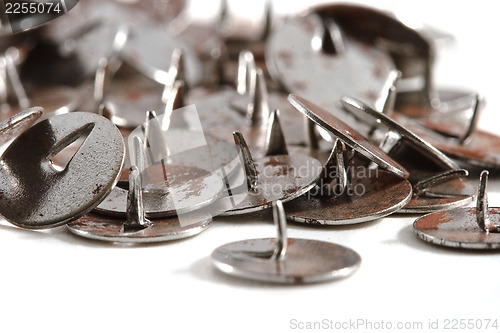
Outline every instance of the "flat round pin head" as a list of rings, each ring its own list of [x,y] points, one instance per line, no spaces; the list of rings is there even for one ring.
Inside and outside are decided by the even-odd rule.
[[[124,162],[125,150],[123,138],[117,128],[107,119],[98,115],[84,112],[75,112],[49,118],[35,125],[23,133],[9,146],[0,159],[1,168],[0,173],[0,214],[15,225],[27,228],[47,228],[62,225],[90,211],[108,195],[118,180]],[[81,137],[86,137],[81,146],[62,170],[54,167],[51,159],[67,146]]]
[[[234,189],[232,195],[221,198],[217,204],[222,207],[218,210],[223,212],[221,215],[231,215],[244,214],[266,209],[272,206],[273,201],[279,200],[286,202],[294,199],[306,193],[313,187],[321,172],[322,168],[321,164],[314,158],[304,155],[278,155],[259,158],[254,160],[257,176],[255,188],[239,193]]]
[[[360,169],[360,172],[354,172],[348,187],[341,193],[337,193],[333,183],[325,189],[317,188],[294,200],[289,202],[285,205],[287,218],[292,221],[306,224],[327,225],[345,225],[365,222],[384,217],[398,211],[408,203],[412,196],[412,187],[409,181],[396,176],[390,173],[380,170]]]
[[[43,113],[43,109],[39,107],[35,107],[22,111],[6,120],[0,122],[0,146],[11,140],[15,138],[28,129],[41,117]]]
[[[151,218],[162,218],[182,214],[205,207],[216,201],[220,197],[223,187],[222,179],[216,174],[194,167],[164,164],[165,165],[154,165],[149,167],[146,173],[144,185],[143,200],[146,217]],[[116,186],[111,193],[99,205],[96,209],[99,213],[108,215],[124,217],[127,213],[127,202],[128,190]]]
[[[271,259],[268,254],[273,252],[276,246],[276,239],[267,238],[265,239],[252,239],[226,244],[214,250],[211,257],[216,267],[225,273],[239,277],[267,282],[290,284],[320,282],[347,277],[357,270],[361,262],[361,258],[354,250],[335,244],[314,240],[289,238],[287,242],[287,252],[283,259]]]
[[[381,167],[403,178],[407,178],[410,174],[403,167],[363,136],[329,112],[304,98],[291,94],[288,98],[289,102],[299,111],[325,130],[336,136],[346,144],[365,157],[377,164]]]
[[[480,250],[487,250],[500,249],[500,233],[490,232],[486,232],[480,228],[477,222],[476,208],[458,208],[450,210],[435,212],[423,216],[419,218],[414,222],[413,227],[419,238],[433,244],[456,248]],[[489,208],[489,218],[492,223],[496,225],[500,225],[500,208]]]
[[[349,94],[353,96],[359,96],[378,108],[382,106],[387,96],[387,91],[397,78],[398,72],[389,54],[367,44],[363,44],[351,38],[345,38],[339,29],[333,40],[340,39],[345,47],[333,54],[320,50],[324,37],[319,36],[317,32],[328,31],[319,15],[312,13],[305,16],[298,16],[290,18],[271,33],[267,45],[266,62],[272,77],[283,84],[287,91],[307,98],[314,101],[337,115],[342,115],[336,107],[342,95]]]
[[[205,230],[210,226],[212,219],[209,215],[203,214],[192,213],[181,216],[183,218],[174,217],[151,220],[150,226],[140,229],[127,229],[126,224],[126,218],[103,216],[96,214],[90,214],[68,224],[67,227],[71,232],[79,236],[90,239],[104,241],[126,243],[147,243],[171,241],[190,237],[198,234]]]

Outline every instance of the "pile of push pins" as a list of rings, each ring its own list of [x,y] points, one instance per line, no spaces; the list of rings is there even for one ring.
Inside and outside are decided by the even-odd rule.
[[[246,37],[231,29],[230,2],[222,1],[220,17],[213,24],[189,22],[181,0],[150,1],[84,0],[66,14],[40,27],[15,34],[5,32],[5,22],[1,22],[0,91],[0,145],[5,149],[0,158],[0,216],[18,227],[36,229],[66,226],[72,233],[86,238],[112,242],[163,242],[193,236],[208,228],[215,216],[246,214],[272,208],[277,238],[244,240],[218,247],[211,255],[215,265],[223,271],[241,277],[283,283],[316,282],[348,276],[358,268],[362,258],[353,250],[333,243],[287,237],[287,220],[308,225],[346,225],[369,221],[396,213],[428,214],[417,219],[413,226],[419,239],[440,245],[469,249],[500,249],[500,209],[487,207],[487,172],[500,169],[500,138],[475,128],[484,102],[476,92],[443,90],[433,84],[433,68],[438,40],[450,36],[410,28],[390,14],[370,8],[344,4],[322,5],[283,20],[273,20],[271,1],[267,3],[260,36]],[[476,196],[476,183],[467,179],[470,171],[482,170],[476,208],[464,208]]]

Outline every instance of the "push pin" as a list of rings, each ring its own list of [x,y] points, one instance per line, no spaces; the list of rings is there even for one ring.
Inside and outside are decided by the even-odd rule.
[[[210,224],[212,219],[209,214],[202,212],[195,212],[172,217],[153,220],[148,220],[145,216],[145,210],[143,200],[142,174],[141,169],[145,169],[145,156],[139,156],[144,154],[142,149],[143,143],[138,137],[134,137],[134,147],[137,154],[137,166],[132,166],[129,173],[129,190],[127,194],[127,198],[126,217],[115,217],[103,216],[95,214],[89,214],[67,225],[68,229],[76,235],[91,239],[114,242],[139,243],[168,241],[185,238],[198,234],[207,228]]]
[[[232,215],[249,213],[269,208],[273,201],[280,200],[284,202],[292,200],[307,192],[313,187],[321,172],[321,165],[316,159],[302,154],[289,155],[281,132],[276,133],[276,128],[273,133],[268,136],[269,140],[267,144],[267,156],[254,159],[242,134],[238,132],[233,133],[235,143],[239,148],[242,157],[245,174],[245,183],[239,188],[230,189],[231,195],[218,201],[218,205],[225,208],[219,210],[225,212],[221,215]],[[275,127],[280,126],[274,121]],[[237,202],[236,206],[232,202]]]
[[[383,151],[378,147],[374,145],[367,139],[329,112],[304,98],[291,94],[288,97],[289,102],[300,112],[310,119],[319,126],[335,136],[364,157],[390,172],[402,178],[408,178],[409,174],[403,167],[391,158]]]
[[[298,96],[290,95],[289,100],[298,110],[337,138],[334,147],[317,183],[316,188],[287,205],[287,217],[293,221],[310,224],[338,225],[365,222],[388,215],[399,210],[408,203],[412,195],[411,185],[404,177],[408,176],[406,170],[352,129],[325,110]],[[390,172],[377,169],[369,169],[354,161],[355,154],[347,152],[346,145],[354,152],[361,154]]]
[[[457,126],[452,124],[456,121],[450,120],[456,112],[450,114],[450,118],[443,116],[434,116],[428,119],[417,120],[411,119],[399,113],[394,113],[391,117],[420,136],[444,153],[471,166],[492,169],[500,169],[500,136],[486,132],[476,128],[479,112],[478,110],[481,106],[481,98],[477,95],[477,101],[473,109],[473,116],[465,126]],[[452,130],[448,128],[447,124],[451,124]]]
[[[469,208],[465,207],[444,211],[437,212],[428,214],[419,218],[414,222],[413,227],[419,238],[430,243],[449,247],[480,250],[493,250],[500,249],[500,208],[488,208],[487,188],[488,172],[486,170],[481,173],[480,177],[476,207]]]
[[[189,45],[173,36],[168,34],[164,27],[160,25],[143,24],[143,25],[135,27],[129,40],[125,46],[122,55],[125,61],[145,75],[163,85],[167,85],[171,84],[177,80],[181,80],[185,81],[187,86],[192,87],[201,82],[203,70],[202,65],[195,52]],[[172,76],[174,67],[177,72]],[[166,55],[172,55],[167,58]]]
[[[146,155],[146,147],[149,152],[154,151],[155,157],[161,163],[143,166],[145,177],[150,176],[148,183],[144,185],[143,204],[146,217],[153,218],[161,218],[190,212],[209,205],[218,199],[223,188],[222,181],[218,174],[192,166],[171,164],[168,160],[170,155],[166,146],[158,119],[153,116],[146,131],[148,135],[147,139],[150,145],[155,145],[153,149],[141,142],[140,146],[133,138],[133,158],[136,159]],[[100,214],[123,216],[127,215],[127,199],[130,191],[117,186],[96,209]],[[140,161],[135,160],[135,164],[139,165]]]
[[[272,77],[281,83],[287,91],[304,97],[333,112],[339,119],[343,115],[337,107],[338,100],[344,95],[363,96],[371,105],[382,106],[386,100],[388,88],[393,85],[400,75],[389,54],[370,45],[345,36],[340,25],[326,17],[322,17],[313,11],[304,16],[297,16],[289,19],[271,34],[268,44],[266,62]],[[343,118],[351,127],[355,127],[355,123]]]
[[[471,201],[474,194],[474,190],[465,178],[468,174],[467,170],[459,169],[458,165],[437,149],[405,126],[395,121],[384,114],[371,108],[361,101],[348,97],[343,97],[341,101],[343,108],[351,113],[356,117],[375,126],[371,132],[372,138],[376,136],[375,130],[382,127],[387,128],[380,144],[382,150],[394,156],[405,163],[405,167],[410,170],[410,179],[414,188],[414,194],[412,200],[400,212],[420,213],[452,208],[465,205]],[[422,167],[422,159],[427,160],[426,165]],[[432,168],[440,170],[432,173]],[[368,121],[366,115],[370,117]]]
[[[44,108],[44,117],[66,113],[75,110],[78,105],[79,94],[75,89],[59,86],[47,88],[38,88],[29,93],[25,89],[14,61],[14,54],[18,51],[10,47],[0,59],[0,70],[1,74],[0,85],[0,120],[4,120],[32,106],[40,106]],[[12,86],[12,92],[8,88]],[[16,101],[9,101],[14,98]]]
[[[211,256],[216,267],[223,272],[238,277],[274,283],[295,284],[312,283],[344,278],[354,273],[361,264],[361,256],[349,248],[337,244],[316,240],[291,238],[287,237],[287,225],[283,205],[280,200],[273,203],[273,217],[277,230],[277,237],[246,240],[226,244],[214,250]]]
[[[11,143],[0,158],[0,193],[0,214],[13,224],[26,228],[48,228],[63,225],[83,215],[98,205],[111,191],[117,182],[124,162],[125,150],[123,139],[117,128],[106,119],[95,114],[80,112],[55,116],[40,122],[24,132]],[[51,160],[62,150],[81,137],[86,138],[68,163],[61,170],[55,167]]]
[[[375,169],[369,169],[361,165],[351,163],[346,159],[345,146],[342,141],[337,140],[328,161],[323,168],[322,176],[316,184],[316,188],[287,204],[287,218],[292,221],[307,224],[330,225],[344,225],[365,222],[384,217],[398,211],[408,203],[412,196],[412,187],[409,181],[386,171]]]

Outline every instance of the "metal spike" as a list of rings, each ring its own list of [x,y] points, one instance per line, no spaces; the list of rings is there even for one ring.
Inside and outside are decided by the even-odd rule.
[[[6,60],[4,56],[3,56],[1,57],[0,58],[0,112],[4,112],[3,111],[7,112],[10,108],[9,104],[8,103],[8,81],[6,64]]]
[[[179,48],[173,50],[170,66],[168,73],[168,83],[165,85],[172,87],[177,81],[181,81],[186,82],[185,63],[184,59],[185,57],[185,53],[183,49]],[[188,86],[185,86],[186,91],[187,90]]]
[[[7,49],[5,53],[5,61],[7,73],[9,79],[12,85],[18,104],[21,109],[26,109],[30,107],[30,101],[22,84],[18,71],[14,62],[14,53],[18,52],[16,49],[11,47],[12,48]]]
[[[276,226],[277,230],[276,246],[272,255],[272,259],[278,260],[282,260],[285,258],[288,246],[287,228],[287,224],[286,217],[284,209],[283,204],[280,200],[276,200],[278,201],[273,202],[273,221]]]
[[[258,176],[256,167],[252,156],[249,148],[243,136],[240,132],[233,132],[234,143],[238,146],[241,152],[243,160],[247,182],[248,190],[252,191],[255,190],[258,182]]]
[[[453,169],[455,170],[450,170],[439,173],[426,178],[416,183],[413,187],[413,191],[415,196],[420,196],[424,194],[428,189],[441,183],[443,183],[456,178],[465,177],[469,175],[468,171],[464,169]]]
[[[250,88],[252,85],[252,72],[256,70],[256,66],[253,54],[249,50],[244,50],[240,52],[238,62],[237,85],[237,90],[240,95],[244,95],[250,92]]]
[[[111,119],[112,115],[112,114],[107,103],[102,103],[98,106],[97,113],[98,114],[108,119]]]
[[[383,138],[379,145],[379,148],[384,152],[388,154],[401,142],[401,138],[402,138],[400,134],[394,131],[389,130],[389,131],[385,133]],[[378,166],[373,162],[371,162],[368,168],[370,169],[374,169]]]
[[[251,121],[251,127],[258,127],[266,124],[269,118],[270,113],[268,101],[268,94],[267,87],[265,81],[264,75],[261,69],[256,70],[252,71],[253,83],[255,83],[251,86],[250,93],[251,101],[248,106],[248,111],[247,116]]]
[[[184,99],[184,91],[185,83],[182,81],[176,81],[170,89],[166,86],[163,94],[165,103],[165,108],[162,123],[162,129],[166,130],[170,128],[189,128],[189,125],[184,118],[182,112],[174,112],[175,110],[183,108],[185,106]]]
[[[432,107],[433,101],[439,100],[437,93],[434,87],[433,76],[434,78],[434,59],[432,55],[428,55],[430,56],[426,59],[424,77],[423,96],[423,105],[427,105]]]
[[[146,121],[144,131],[146,140],[146,144],[150,149],[151,153],[153,157],[153,161],[162,161],[167,160],[170,155],[169,149],[165,142],[162,127],[158,118],[155,111],[146,111]]]
[[[316,125],[313,121],[306,117],[303,117],[304,130],[305,136],[305,141],[310,150],[315,150],[319,149],[319,139],[320,141],[319,135],[316,130]]]
[[[325,187],[332,183],[335,180],[337,180],[337,187],[334,193],[344,193],[344,192],[348,185],[348,173],[346,167],[346,162],[344,158],[344,154],[346,150],[345,144],[340,139],[336,139],[334,146],[327,161],[323,167],[320,179],[315,183],[321,188]]]
[[[109,62],[107,58],[101,58],[98,63],[98,67],[96,71],[94,83],[94,89],[93,93],[94,101],[97,109],[105,101],[106,95],[107,90],[108,90],[111,78],[111,70]]]
[[[124,225],[125,230],[130,229],[134,230],[143,229],[150,226],[151,222],[146,219],[144,209],[142,193],[142,175],[141,169],[145,170],[145,158],[142,140],[137,136],[133,138],[133,147],[135,155],[136,164],[130,168],[129,181],[129,189],[127,199],[127,221]]]
[[[340,54],[345,51],[345,46],[343,38],[343,34],[340,28],[333,19],[329,18],[323,20],[323,25],[314,38],[319,43],[312,44],[316,49],[330,55]]]
[[[392,86],[388,89],[388,92],[386,100],[383,107],[382,112],[388,116],[389,116],[393,113],[395,105],[396,99],[396,88],[394,85],[390,85]]]
[[[489,209],[487,191],[487,186],[489,171],[485,170],[481,172],[476,205],[476,211],[477,223],[479,227],[487,233],[492,232],[498,231],[498,227],[491,223],[489,216]]]
[[[273,10],[272,1],[270,0],[266,0],[265,7],[265,19],[263,31],[262,35],[261,40],[266,41],[271,32],[273,23]]]
[[[283,131],[280,123],[279,116],[279,110],[274,110],[271,115],[268,126],[266,141],[266,156],[283,155],[288,155],[288,151]]]
[[[467,129],[464,134],[459,140],[459,144],[464,144],[470,136],[475,130],[476,129],[479,118],[479,116],[482,110],[484,104],[484,100],[481,96],[477,95],[476,94],[474,107],[472,116],[468,126]]]

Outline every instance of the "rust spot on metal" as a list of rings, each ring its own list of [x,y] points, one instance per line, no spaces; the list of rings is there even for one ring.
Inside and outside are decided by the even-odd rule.
[[[432,218],[428,218],[420,220],[417,221],[415,225],[419,228],[421,229],[428,230],[438,230],[438,226],[443,223],[447,223],[453,220],[453,217],[448,215],[448,211],[441,211],[433,213],[432,214]]]

